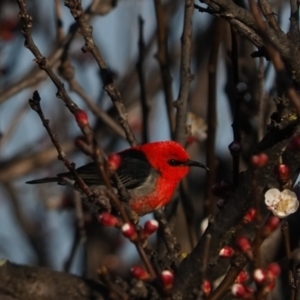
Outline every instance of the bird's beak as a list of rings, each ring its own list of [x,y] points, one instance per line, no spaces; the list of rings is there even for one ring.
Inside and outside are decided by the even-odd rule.
[[[203,164],[199,162],[191,160],[189,160],[186,162],[186,166],[194,166],[203,168],[207,170],[208,172],[209,170],[210,169]]]

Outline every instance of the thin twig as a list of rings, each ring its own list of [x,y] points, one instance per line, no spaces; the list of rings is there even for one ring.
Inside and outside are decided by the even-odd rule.
[[[98,196],[93,193],[90,190],[83,180],[81,179],[76,170],[75,165],[75,164],[70,162],[63,151],[61,146],[58,141],[56,136],[52,131],[49,126],[49,120],[45,119],[44,115],[41,108],[40,103],[41,100],[39,95],[37,91],[35,91],[33,95],[32,99],[28,100],[31,107],[39,116],[41,120],[43,125],[47,131],[50,137],[52,142],[56,149],[58,153],[58,159],[64,162],[65,165],[75,178],[76,182],[80,188],[88,198],[90,202],[100,206],[105,210],[107,210],[107,207],[100,201],[98,201],[97,197]]]
[[[127,115],[120,92],[118,90],[114,85],[112,75],[108,68],[106,63],[99,49],[96,45],[93,38],[93,28],[87,23],[83,9],[80,0],[75,0],[73,1],[65,1],[65,5],[69,8],[72,15],[76,21],[78,25],[78,31],[83,37],[85,41],[85,45],[82,49],[83,52],[90,52],[93,56],[96,61],[101,72],[101,76],[104,85],[104,89],[112,101],[119,114],[119,119],[120,123],[124,130],[128,141],[131,146],[135,146],[137,143],[134,135],[129,125]]]
[[[75,71],[70,61],[66,56],[66,51],[63,56],[63,60],[59,68],[60,75],[69,83],[70,90],[78,94],[84,101],[92,112],[101,120],[115,133],[120,137],[125,138],[125,135],[123,130],[117,122],[113,119],[94,102],[87,94],[79,83],[75,78]]]
[[[0,140],[0,151],[2,147],[3,147],[13,134],[18,125],[28,108],[28,103],[26,102],[24,102],[24,104],[20,106],[19,110],[16,113],[11,119],[7,127],[8,128],[6,132],[3,135]]]
[[[235,93],[233,119],[232,127],[233,131],[233,140],[240,145],[241,144],[240,121],[240,106],[242,99],[243,93],[238,92],[239,76],[239,47],[238,42],[239,44],[239,38],[235,29],[231,25],[231,60],[232,64],[233,74]],[[240,154],[238,151],[232,155],[233,167],[233,179],[234,187],[238,185],[240,169]]]
[[[278,32],[282,33],[282,31],[275,17],[275,15],[272,10],[270,3],[266,0],[258,0],[258,3],[260,7],[263,14],[271,28],[272,28]]]
[[[202,262],[201,272],[202,284],[200,284],[200,288],[203,287],[203,284],[206,278],[207,267],[208,265],[209,255],[210,245],[212,237],[209,233],[205,238],[205,244],[203,258],[203,264]]]
[[[169,258],[171,262],[171,263],[175,263],[175,265],[179,262],[180,250],[179,245],[177,242],[176,238],[172,233],[164,214],[163,210],[160,209],[154,212],[155,218],[156,218],[160,225],[159,230],[161,233],[163,237],[168,253]]]
[[[148,99],[147,101],[147,96],[145,82],[143,66],[144,60],[145,45],[144,38],[144,21],[143,19],[140,15],[138,19],[139,29],[139,37],[138,44],[139,54],[138,61],[136,65],[139,79],[140,87],[141,102],[142,114],[142,142],[143,144],[149,142],[148,121],[149,123],[149,113],[150,109]]]
[[[258,88],[257,92],[258,102],[258,141],[259,141],[263,138],[265,131],[265,101],[266,99],[264,91],[264,63],[263,58],[260,58],[258,70],[257,75],[258,82],[257,84]]]
[[[272,45],[266,31],[266,26],[262,18],[259,10],[257,4],[253,0],[249,0],[249,4],[254,18],[256,23],[260,30],[266,44],[266,48],[269,55],[276,70],[279,82],[281,83],[288,97],[294,106],[298,115],[300,115],[300,98],[297,92],[293,86],[293,84],[287,72],[286,71],[285,66],[281,58],[279,53]]]
[[[292,36],[294,38],[299,37],[299,4],[297,0],[290,0],[290,5],[291,9],[290,16],[290,28],[289,32]]]
[[[293,270],[291,262],[291,255],[290,238],[289,225],[287,221],[285,221],[282,226],[281,229],[283,237],[284,244],[286,256],[287,257],[288,265],[289,269],[288,269],[289,289],[289,294],[290,292],[289,298],[290,300],[294,300],[296,292],[295,280],[294,277]]]
[[[158,50],[156,56],[158,60],[160,67],[163,84],[163,88],[165,96],[165,100],[170,128],[171,136],[172,137],[174,132],[175,126],[174,109],[173,104],[174,98],[173,100],[172,83],[172,78],[170,70],[169,55],[168,50],[167,27],[165,15],[163,7],[161,0],[154,0],[156,17],[157,23],[157,38]]]
[[[216,166],[215,149],[216,127],[216,105],[217,73],[217,69],[219,48],[222,36],[222,31],[223,21],[219,18],[214,21],[214,25],[212,30],[212,34],[213,38],[211,45],[210,56],[208,66],[208,74],[209,80],[208,84],[207,115],[207,119],[208,129],[207,134],[206,157],[206,164],[210,171],[207,174],[206,181],[206,185],[204,199],[204,208],[205,218],[213,214],[215,205],[213,199],[212,191],[211,188],[215,180],[216,176]]]
[[[55,10],[54,8],[55,13],[56,25],[56,40],[57,44],[61,44],[61,41],[62,43],[64,37],[63,26],[62,16],[61,1],[59,0],[53,0],[55,1],[54,4]]]
[[[185,0],[184,23],[183,32],[181,40],[182,41],[180,73],[181,81],[178,101],[174,102],[177,109],[176,119],[175,140],[184,146],[186,139],[186,119],[188,98],[189,94],[190,84],[193,79],[193,76],[191,72],[191,62],[192,40],[192,18],[194,10],[194,1],[190,0]]]

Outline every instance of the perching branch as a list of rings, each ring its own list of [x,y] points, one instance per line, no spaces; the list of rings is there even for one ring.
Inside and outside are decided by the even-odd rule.
[[[193,76],[191,72],[191,62],[192,40],[192,20],[194,9],[194,3],[190,0],[185,0],[184,24],[182,38],[181,61],[180,73],[181,79],[180,89],[179,93],[179,97],[175,104],[177,110],[176,119],[175,140],[181,144],[184,145],[186,138],[186,119],[188,99],[191,81],[193,80]]]

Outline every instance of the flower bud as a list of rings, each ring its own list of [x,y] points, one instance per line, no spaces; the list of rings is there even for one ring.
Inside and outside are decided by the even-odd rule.
[[[99,222],[104,226],[119,227],[120,227],[121,223],[121,222],[118,218],[107,212],[103,212],[105,213],[100,214],[98,218]]]
[[[278,181],[281,183],[285,183],[289,180],[290,176],[290,168],[285,164],[279,164],[275,167],[274,171]]]
[[[221,257],[226,258],[230,257],[234,254],[234,250],[232,248],[228,246],[225,246],[220,250],[219,255]]]
[[[256,215],[256,209],[254,208],[250,208],[246,213],[243,218],[243,223],[246,224],[247,224],[251,222],[255,219]]]
[[[74,114],[77,124],[81,127],[82,126],[84,126],[88,124],[88,116],[85,111],[81,110],[77,110]]]
[[[249,239],[243,236],[241,236],[236,239],[236,245],[238,249],[250,259],[252,260],[253,259],[253,255],[250,241],[249,240]]]
[[[272,215],[272,216],[269,217],[262,229],[262,235],[263,237],[267,237],[269,235],[279,227],[280,223],[280,219],[277,217]]]
[[[172,288],[173,287],[174,277],[174,276],[172,272],[168,270],[163,270],[165,271],[162,271],[160,278],[162,282],[163,287],[168,290]]]
[[[240,154],[241,150],[241,146],[239,142],[235,141],[233,141],[228,147],[230,152],[232,156],[236,156]]]
[[[114,172],[120,167],[121,161],[121,156],[118,154],[111,154],[108,158],[108,167],[109,171],[113,173]]]
[[[237,283],[241,283],[245,282],[248,278],[248,273],[244,270],[242,270],[238,275],[235,281]]]
[[[155,232],[156,232],[159,226],[159,223],[154,219],[152,220],[150,220],[145,223],[142,233],[143,237],[146,238],[153,234]]]
[[[261,284],[265,282],[266,278],[266,272],[262,269],[258,268],[254,270],[253,274],[253,278],[256,283]]]
[[[251,158],[251,163],[252,167],[256,168],[260,168],[265,166],[268,162],[269,158],[268,158],[267,154],[263,153],[259,153],[261,154],[253,155]]]
[[[130,270],[130,272],[131,276],[139,280],[148,280],[150,277],[148,273],[141,267],[137,266],[133,266]]]
[[[134,226],[130,223],[126,223],[121,227],[122,233],[122,234],[127,238],[132,241],[136,240],[137,236],[137,234]]]
[[[269,264],[267,268],[267,272],[268,278],[274,279],[279,276],[279,275],[281,271],[281,270],[280,266],[276,263],[273,263]]]
[[[206,297],[210,294],[211,290],[211,285],[210,281],[206,280],[203,280],[202,289],[202,291],[205,297]]]
[[[236,283],[232,285],[231,291],[233,296],[238,298],[245,299],[246,299],[247,295],[249,295],[249,291],[247,290],[245,286],[239,283]]]

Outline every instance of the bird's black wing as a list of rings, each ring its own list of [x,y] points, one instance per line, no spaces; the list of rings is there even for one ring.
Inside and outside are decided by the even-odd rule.
[[[152,171],[153,171],[151,166],[145,155],[142,151],[134,149],[130,149],[120,153],[121,159],[121,165],[117,170],[117,174],[124,186],[128,189],[133,189],[143,184],[147,179]]]
[[[145,182],[150,174],[152,170],[151,166],[146,157],[144,153],[138,150],[134,149],[130,149],[119,153],[121,160],[120,166],[117,170],[117,175],[119,176],[120,180],[124,186],[128,189],[133,189],[139,186]],[[77,169],[76,170],[78,174],[83,180],[87,185],[99,185],[103,184],[98,168],[96,164],[92,162]],[[73,175],[69,172],[61,173],[56,176],[59,178],[65,177],[70,179],[74,179]]]

